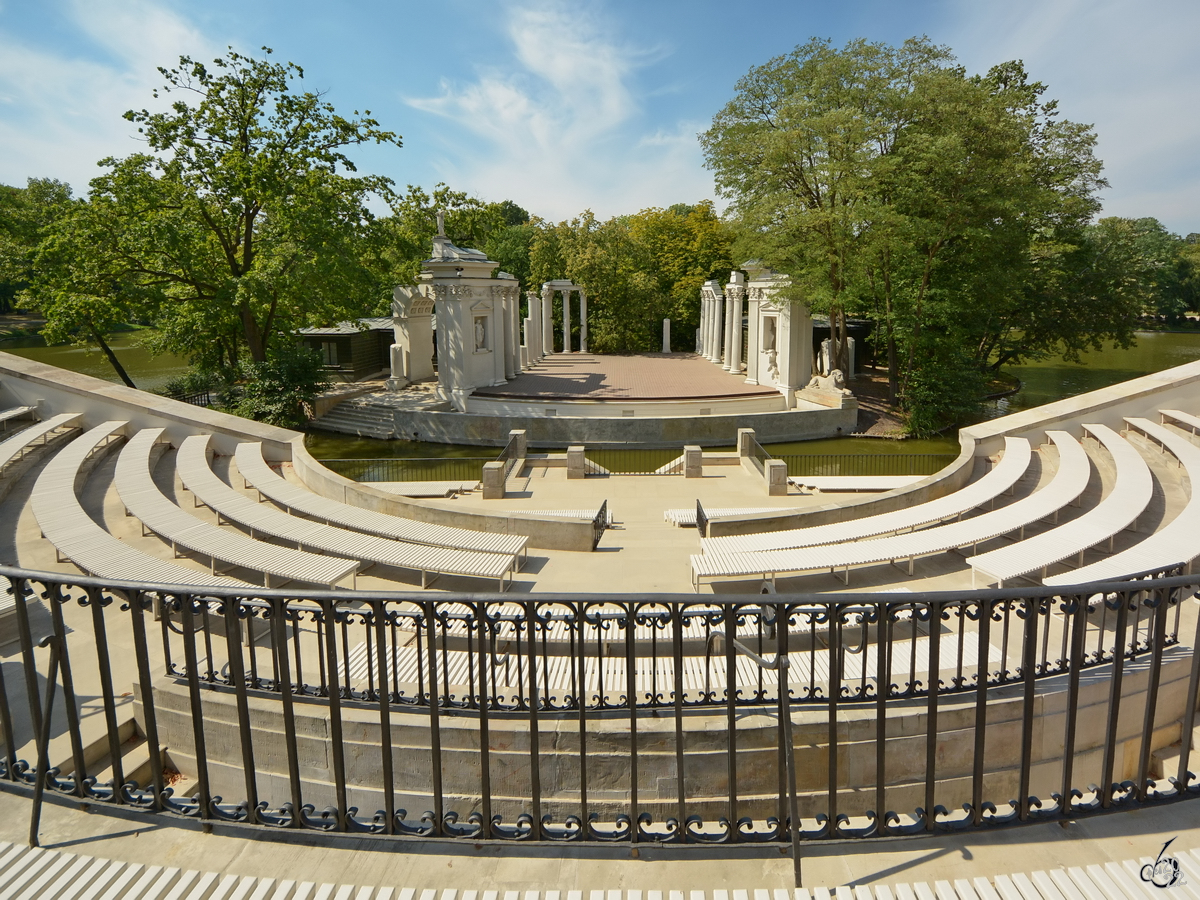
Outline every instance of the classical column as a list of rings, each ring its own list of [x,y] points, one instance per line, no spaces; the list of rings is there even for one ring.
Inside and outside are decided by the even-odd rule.
[[[713,339],[712,341],[714,310],[713,297],[710,290],[705,290],[702,294],[703,337],[702,354],[705,358],[711,361],[713,357],[712,349]]]
[[[722,364],[724,352],[724,336],[725,331],[724,314],[725,303],[723,297],[718,294],[714,299],[713,340],[713,362],[718,365]]]
[[[570,289],[561,289],[563,300],[563,353],[571,353],[571,332]]]
[[[745,291],[743,284],[744,276],[740,271],[732,274],[731,282],[726,287],[726,295],[729,299],[729,307],[732,318],[730,329],[729,371],[734,374],[741,374],[743,347],[742,327],[743,311],[743,298]]]
[[[520,291],[515,285],[511,288],[505,287],[510,326],[509,335],[510,339],[509,348],[509,356],[511,363],[512,374],[508,377],[514,377],[522,371],[520,331]]]
[[[588,342],[587,298],[586,293],[581,288],[579,292],[580,300],[580,353],[588,353]]]
[[[553,319],[552,315],[553,311],[552,305],[554,290],[548,285],[543,285],[541,294],[542,308],[542,354],[547,356],[554,353]]]
[[[511,379],[517,374],[515,346],[517,342],[516,319],[512,312],[514,305],[510,292],[505,286],[499,289],[498,303],[496,303],[497,318],[503,340],[496,350],[501,354],[503,376],[505,380]]]
[[[534,364],[542,357],[541,328],[541,306],[540,299],[534,291],[527,291],[526,296],[528,307],[528,316],[526,320],[525,340],[527,351],[527,361],[530,366]]]

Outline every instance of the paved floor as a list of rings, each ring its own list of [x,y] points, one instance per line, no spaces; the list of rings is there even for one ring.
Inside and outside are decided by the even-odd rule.
[[[684,353],[656,353],[624,356],[572,353],[551,355],[504,384],[476,389],[473,395],[483,397],[515,397],[549,399],[630,400],[700,399],[778,395],[774,388],[746,384],[743,375],[734,376],[699,355]]]

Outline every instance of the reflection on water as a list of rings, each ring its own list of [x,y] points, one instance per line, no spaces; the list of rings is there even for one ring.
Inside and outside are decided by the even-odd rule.
[[[29,337],[0,341],[0,350],[40,362],[116,383],[121,381],[107,358],[100,350],[68,345],[47,346],[41,337]],[[189,369],[187,361],[172,354],[152,355],[141,343],[146,333],[142,331],[116,334],[108,338],[110,346],[138,388],[148,390],[160,389],[170,379],[186,373]]]
[[[989,418],[998,417],[1097,389],[1200,359],[1200,333],[1138,333],[1136,345],[1128,349],[1110,348],[1082,355],[1082,364],[1070,364],[1058,359],[1005,368],[1022,380],[1023,388],[1018,394],[988,405],[986,412]]]

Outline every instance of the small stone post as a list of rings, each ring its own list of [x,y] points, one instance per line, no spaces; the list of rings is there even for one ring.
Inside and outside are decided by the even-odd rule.
[[[483,499],[503,499],[505,495],[505,477],[506,463],[499,461],[493,461],[483,464]]]
[[[586,477],[585,447],[581,445],[570,445],[567,451],[567,476],[568,480],[582,479]]]
[[[664,318],[663,323],[662,346],[662,353],[670,353],[671,351],[670,331],[671,321],[669,318]]]
[[[528,446],[527,441],[526,430],[522,429],[515,429],[509,431],[509,436],[510,440],[516,437],[517,445],[517,457],[520,459],[526,459]]]
[[[684,448],[684,470],[685,478],[703,478],[702,447],[694,445],[686,445]]]
[[[750,440],[754,437],[755,433],[754,429],[744,428],[740,428],[737,432],[737,445],[739,457],[748,457],[750,454]]]
[[[788,488],[787,475],[787,466],[785,460],[769,459],[766,463],[766,468],[765,472],[767,485],[767,492],[769,496],[786,496]]]

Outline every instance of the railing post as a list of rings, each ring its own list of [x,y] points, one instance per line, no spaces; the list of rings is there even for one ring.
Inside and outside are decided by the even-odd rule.
[[[582,445],[570,445],[567,451],[567,476],[568,480],[574,480],[586,478],[586,470],[585,447]]]
[[[703,478],[703,452],[701,446],[691,445],[684,446],[684,473],[686,478]]]
[[[506,488],[506,473],[507,463],[499,461],[492,461],[484,464],[482,473],[483,491],[483,500],[504,499]]]

